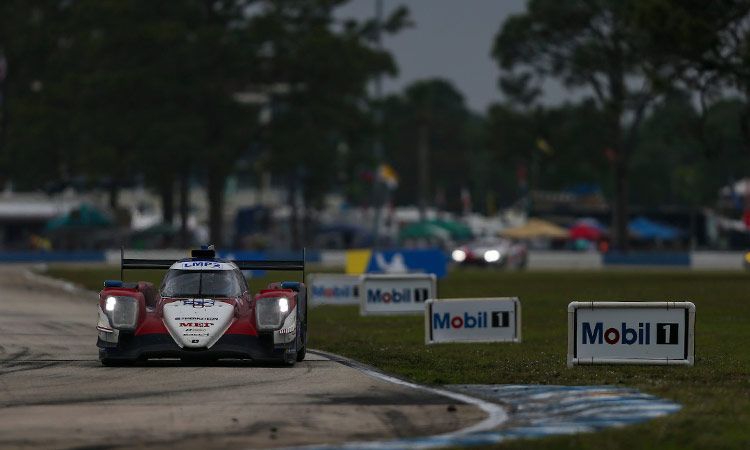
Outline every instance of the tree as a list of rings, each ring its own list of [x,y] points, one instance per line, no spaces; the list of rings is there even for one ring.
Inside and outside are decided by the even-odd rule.
[[[460,193],[462,189],[471,189],[474,194],[479,194],[479,190],[486,188],[486,176],[473,177],[475,170],[480,172],[485,168],[477,163],[484,155],[483,119],[472,114],[467,108],[463,97],[450,82],[440,79],[428,79],[415,82],[406,87],[403,93],[386,98],[383,105],[384,117],[384,142],[386,160],[394,166],[399,175],[399,187],[395,194],[396,201],[401,204],[419,204],[422,209],[430,205],[457,211],[461,210]]]
[[[247,9],[251,0],[220,0],[153,3],[141,0],[129,2],[81,0],[73,3],[80,54],[90,67],[78,74],[84,87],[80,93],[84,103],[79,113],[88,118],[91,153],[88,162],[92,171],[110,178],[111,205],[116,208],[118,187],[123,181],[140,174],[161,193],[165,219],[170,222],[174,206],[173,196],[175,181],[180,181],[182,226],[186,223],[186,186],[192,172],[205,177],[209,200],[209,229],[212,242],[220,246],[224,241],[223,217],[225,179],[232,169],[234,161],[249,143],[255,121],[254,109],[235,101],[235,94],[248,83],[254,55],[249,45]]]
[[[646,38],[648,52],[654,55],[660,62],[658,69],[652,72],[651,76],[655,83],[669,90],[675,82],[684,90],[692,93],[698,101],[699,110],[692,130],[696,137],[703,142],[706,152],[712,152],[703,134],[711,104],[722,96],[728,88],[739,92],[745,100],[746,106],[739,119],[745,139],[744,145],[750,154],[750,45],[750,3],[744,0],[721,0],[714,3],[707,9],[705,3],[697,0],[640,0],[635,11],[635,24]]]
[[[256,88],[269,94],[272,117],[262,136],[267,152],[266,167],[283,180],[289,192],[293,245],[298,246],[302,237],[297,229],[297,192],[304,199],[306,215],[309,206],[318,203],[335,178],[338,149],[343,145],[348,147],[368,145],[362,136],[373,129],[367,85],[374,76],[395,73],[395,64],[389,54],[370,45],[376,24],[371,21],[358,22],[350,19],[342,23],[336,21],[332,12],[346,0],[297,0],[261,2],[261,12],[251,19],[251,28],[258,35],[255,44],[261,55],[254,78]],[[387,19],[382,27],[386,32],[395,32],[407,24],[406,10],[400,7]]]
[[[606,118],[591,99],[577,104],[565,104],[555,107],[538,107],[522,110],[510,104],[495,104],[489,109],[488,118],[489,138],[493,156],[493,167],[506,167],[505,191],[510,192],[515,187],[508,182],[514,178],[513,169],[520,167],[528,171],[530,189],[557,190],[570,188],[572,183],[590,183],[602,186],[608,186],[606,175],[608,161],[604,149],[607,143]]]
[[[539,83],[547,77],[559,78],[567,87],[588,89],[596,103],[607,119],[608,145],[613,151],[614,199],[613,224],[616,246],[623,249],[627,247],[628,195],[629,166],[640,124],[648,107],[655,99],[659,92],[648,77],[654,66],[647,53],[642,51],[644,37],[634,24],[633,3],[616,0],[574,0],[562,2],[555,0],[530,0],[526,12],[507,18],[496,38],[493,49],[493,55],[503,70],[505,83],[526,79]],[[526,85],[535,86],[531,81]]]
[[[7,62],[4,81],[1,85],[3,95],[0,128],[0,162],[3,181],[10,181],[20,188],[38,187],[51,181],[71,178],[76,172],[76,144],[79,140],[81,122],[70,120],[70,108],[75,102],[74,92],[77,86],[75,78],[67,69],[73,51],[68,30],[65,25],[69,22],[70,10],[62,1],[27,2],[15,0],[0,3],[0,50]]]

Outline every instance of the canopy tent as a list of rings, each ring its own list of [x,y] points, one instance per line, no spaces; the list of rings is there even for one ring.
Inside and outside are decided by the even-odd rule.
[[[575,222],[569,230],[569,237],[574,240],[581,239],[593,241],[597,241],[608,234],[605,226],[600,223],[596,218],[584,218]]]
[[[450,232],[444,228],[429,222],[418,222],[406,226],[399,232],[399,240],[412,239],[420,239],[435,238],[443,240],[447,240],[451,238]]]
[[[450,239],[456,241],[469,240],[473,238],[473,233],[469,227],[459,222],[441,219],[433,219],[419,222],[408,225],[401,230],[399,234],[399,239],[414,239],[435,237],[441,239]]]
[[[630,234],[637,239],[652,240],[650,239],[667,241],[679,239],[684,236],[684,232],[677,228],[657,222],[651,220],[641,216],[630,221],[628,226]]]
[[[473,238],[473,233],[469,226],[462,223],[455,221],[440,219],[435,219],[427,221],[428,224],[437,226],[446,230],[450,233],[451,238],[455,240],[468,240]]]
[[[515,239],[532,239],[536,238],[559,239],[566,239],[569,235],[569,231],[550,222],[539,219],[531,218],[525,225],[506,229],[501,231],[500,234],[505,237]]]
[[[54,231],[63,229],[78,228],[103,227],[111,226],[114,222],[104,214],[92,206],[83,203],[80,207],[74,209],[63,215],[54,218],[47,222],[45,227],[46,231]]]

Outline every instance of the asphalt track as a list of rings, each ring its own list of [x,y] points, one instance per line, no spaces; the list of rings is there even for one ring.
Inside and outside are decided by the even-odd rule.
[[[95,344],[96,298],[90,291],[61,289],[60,285],[27,275],[23,267],[4,267],[0,269],[0,448],[260,448],[305,445],[334,445],[349,442],[396,439],[448,433],[473,426],[487,417],[481,409],[437,394],[374,378],[356,369],[315,354],[293,368],[240,364],[188,365],[167,361],[129,368],[109,368],[99,365]]]

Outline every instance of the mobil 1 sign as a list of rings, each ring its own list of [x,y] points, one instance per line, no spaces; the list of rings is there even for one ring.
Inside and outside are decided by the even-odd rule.
[[[359,276],[336,274],[315,273],[307,276],[307,281],[310,304],[315,305],[327,304],[340,305],[358,304]]]
[[[428,300],[425,309],[425,340],[427,344],[454,342],[521,342],[521,307],[518,298],[475,298],[473,299],[450,299]]]
[[[366,274],[360,277],[360,314],[364,315],[379,314],[406,314],[423,313],[426,300],[437,297],[436,280],[435,275],[431,274]]]
[[[694,365],[694,340],[695,306],[689,302],[572,302],[568,308],[569,323],[568,338],[568,366],[580,364],[671,364]]]

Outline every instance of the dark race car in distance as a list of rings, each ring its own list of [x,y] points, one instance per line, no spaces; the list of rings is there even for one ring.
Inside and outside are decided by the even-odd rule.
[[[204,249],[191,252],[193,257],[177,261],[122,259],[122,269],[141,268],[168,269],[157,292],[151,283],[143,282],[106,281],[104,289],[99,294],[98,348],[101,362],[105,365],[125,364],[156,358],[179,358],[185,360],[243,359],[281,362],[291,365],[305,358],[307,334],[307,303],[306,288],[303,283],[294,281],[272,283],[255,295],[251,295],[242,270],[304,270],[304,259],[300,261],[229,261],[216,258],[214,250]]]

